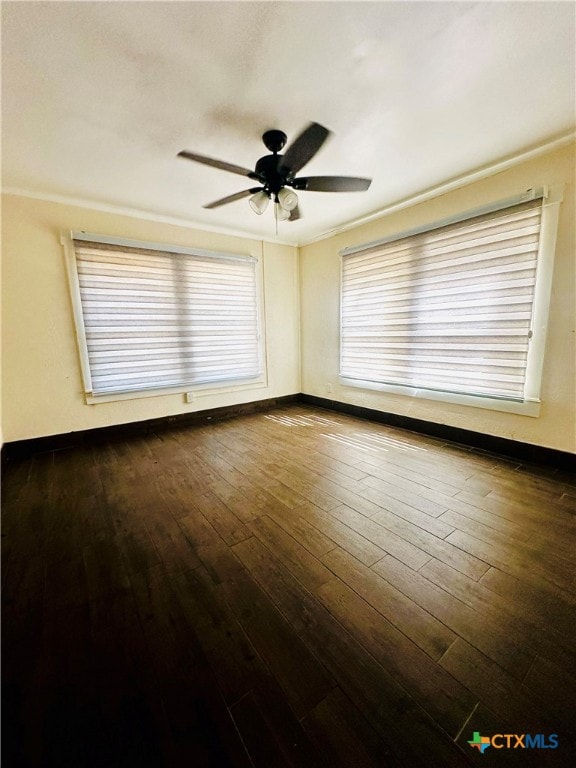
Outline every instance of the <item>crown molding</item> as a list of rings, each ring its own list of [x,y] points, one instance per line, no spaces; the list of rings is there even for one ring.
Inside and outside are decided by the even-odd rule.
[[[143,220],[207,232],[259,242],[263,240],[261,236],[251,235],[246,232],[222,227],[217,227],[177,217],[115,205],[98,201],[53,193],[46,193],[28,189],[8,186],[1,189],[2,195],[10,195],[76,207],[122,216],[126,216]],[[268,243],[298,247],[298,242],[275,239],[263,241]]]
[[[316,237],[299,243],[300,248],[328,238],[404,209],[432,199],[507,170],[515,166],[561,148],[576,141],[576,131],[558,136],[542,144],[536,145],[514,155],[508,156],[490,164],[482,166],[474,170],[450,179],[413,195],[401,199],[367,215],[359,217],[342,225],[326,231]]]

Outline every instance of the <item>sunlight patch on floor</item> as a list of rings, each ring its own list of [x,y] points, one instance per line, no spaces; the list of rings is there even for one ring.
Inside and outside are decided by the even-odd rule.
[[[404,441],[384,435],[378,435],[366,433],[358,433],[359,436],[367,440],[390,447],[398,448],[402,450],[419,451],[427,452],[427,449],[420,446],[416,446]]]
[[[420,452],[428,450],[420,446],[416,446],[409,442],[385,434],[363,433],[355,433],[351,435],[344,435],[332,432],[322,434],[322,436],[354,449],[371,452],[386,451],[393,449],[404,451]],[[302,414],[290,415],[266,414],[263,418],[283,426],[294,427],[301,427],[330,425],[336,427],[342,426],[340,422],[323,416]]]
[[[380,451],[387,452],[391,449],[406,451],[426,451],[425,448],[418,447],[404,441],[384,435],[378,435],[367,433],[355,433],[354,435],[348,436],[332,433],[322,433],[322,436],[330,439],[352,448],[363,451],[376,452]]]
[[[369,444],[364,441],[356,439],[355,437],[347,437],[331,433],[327,434],[322,432],[322,436],[347,446],[348,447],[363,451],[373,452],[384,451],[388,451],[388,448]]]
[[[265,415],[264,418],[277,423],[287,426],[315,426],[325,424],[330,424],[337,425],[338,422],[324,417],[299,415],[291,416]]]

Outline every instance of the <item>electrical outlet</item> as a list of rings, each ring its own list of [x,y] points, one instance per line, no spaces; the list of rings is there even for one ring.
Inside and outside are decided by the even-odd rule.
[[[331,383],[327,383],[325,387],[325,390],[327,394],[332,393],[332,385]]]
[[[185,402],[188,403],[192,403],[194,400],[194,393],[192,392],[186,392],[185,395]]]

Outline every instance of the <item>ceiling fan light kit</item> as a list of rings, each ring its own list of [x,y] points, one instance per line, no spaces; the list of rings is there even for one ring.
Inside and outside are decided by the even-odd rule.
[[[267,193],[263,190],[259,190],[249,199],[249,203],[254,212],[259,215],[263,214],[268,206],[269,202],[269,197]]]
[[[284,210],[289,212],[293,210],[298,204],[298,198],[295,192],[283,186],[278,193],[278,202]]]
[[[254,171],[232,164],[185,150],[181,151],[177,156],[247,177],[261,184],[261,186],[243,190],[205,205],[204,208],[212,209],[249,196],[249,205],[256,214],[261,215],[266,209],[271,198],[274,203],[275,221],[294,221],[300,218],[299,203],[295,190],[333,192],[348,192],[365,191],[370,187],[371,179],[357,177],[337,176],[321,176],[299,177],[295,175],[319,150],[330,134],[329,130],[317,123],[310,123],[291,144],[284,155],[279,154],[286,144],[287,138],[286,134],[279,130],[268,130],[262,136],[263,143],[272,154],[261,157],[257,162]]]

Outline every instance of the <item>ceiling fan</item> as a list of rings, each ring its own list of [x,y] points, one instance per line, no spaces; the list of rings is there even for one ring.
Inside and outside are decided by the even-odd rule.
[[[284,155],[279,154],[286,144],[287,138],[286,134],[279,130],[268,130],[262,136],[263,143],[272,154],[261,157],[257,162],[254,171],[243,167],[184,150],[178,153],[180,157],[247,177],[257,182],[261,185],[238,192],[204,205],[205,209],[212,209],[235,201],[250,196],[250,205],[257,214],[262,214],[266,209],[270,200],[273,200],[276,219],[295,221],[301,217],[297,195],[293,190],[301,190],[331,192],[351,192],[368,190],[372,179],[343,176],[295,176],[299,171],[319,150],[331,133],[328,129],[317,123],[310,123],[289,146]]]

